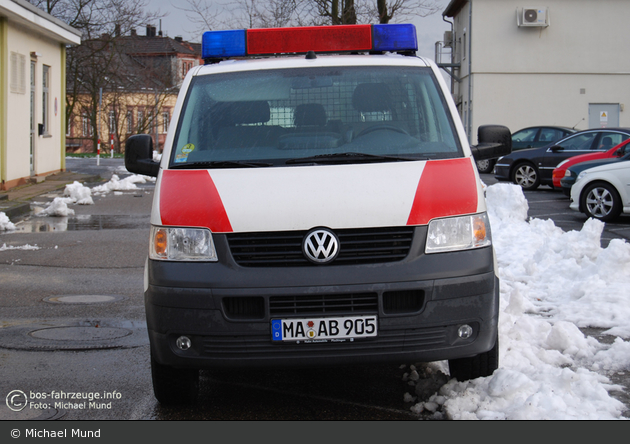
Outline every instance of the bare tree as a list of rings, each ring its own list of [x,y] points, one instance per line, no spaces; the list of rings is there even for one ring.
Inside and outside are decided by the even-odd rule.
[[[27,0],[32,4],[82,32],[83,43],[79,47],[67,47],[66,70],[66,125],[70,125],[70,116],[75,115],[85,115],[89,117],[92,128],[93,146],[97,147],[99,123],[98,105],[102,105],[102,91],[108,91],[120,84],[123,67],[120,62],[116,42],[118,36],[129,33],[132,29],[152,22],[161,16],[159,12],[147,12],[146,8],[150,0]]]
[[[441,6],[439,1],[427,0],[376,0],[376,9],[369,7],[369,15],[378,19],[379,23],[389,23],[395,16],[398,21],[408,20],[413,17],[426,17],[439,11]]]
[[[209,4],[203,0],[185,0],[186,6],[178,8],[187,12],[189,20],[198,27],[199,32],[216,29],[222,26],[226,28],[266,28],[292,26],[311,26],[368,23],[388,23],[393,20],[399,21],[411,19],[415,16],[424,17],[438,12],[441,6],[439,0],[244,0],[223,4]]]

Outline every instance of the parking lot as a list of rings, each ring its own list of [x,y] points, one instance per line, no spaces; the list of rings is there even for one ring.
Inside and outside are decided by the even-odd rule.
[[[554,224],[565,231],[580,230],[587,218],[584,214],[571,210],[569,207],[570,199],[560,191],[547,186],[542,186],[534,191],[525,191],[524,194],[527,200],[529,208],[528,214],[530,218],[547,219],[553,220]],[[630,217],[622,215],[614,221],[605,224],[602,236],[602,247],[606,247],[611,240],[616,238],[626,240],[630,240]],[[489,186],[498,182],[492,174],[482,174],[481,178],[484,183]]]

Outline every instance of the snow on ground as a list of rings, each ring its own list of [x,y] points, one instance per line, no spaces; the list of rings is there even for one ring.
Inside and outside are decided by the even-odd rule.
[[[581,231],[564,232],[549,220],[527,219],[527,202],[520,188],[512,184],[499,183],[486,188],[493,241],[497,256],[501,286],[499,338],[499,368],[492,376],[465,382],[449,381],[425,402],[419,402],[410,408],[417,413],[435,412],[434,416],[458,420],[484,419],[531,420],[556,420],[587,419],[596,420],[623,419],[624,405],[610,396],[610,391],[623,389],[610,383],[607,376],[614,372],[630,372],[630,343],[626,341],[630,335],[630,243],[613,239],[606,249],[599,247],[603,224],[593,219],[586,221]],[[586,337],[577,327],[596,327],[606,329],[605,333],[620,336],[610,345],[601,344],[592,337]],[[431,379],[439,379],[448,368],[444,362],[431,364],[426,371]],[[424,389],[416,385],[416,392],[405,397],[407,402]]]
[[[151,181],[155,182],[156,178],[136,174],[128,176],[121,180],[117,174],[113,174],[110,181],[102,185],[92,188],[92,193],[99,195],[105,194],[111,191],[121,191],[138,190],[137,183],[146,183],[147,181]]]
[[[9,218],[4,212],[0,212],[0,232],[10,230],[15,230],[15,225],[11,222]]]
[[[74,214],[74,210],[67,207],[70,204],[89,205],[94,204],[91,194],[102,196],[112,191],[117,195],[123,194],[120,191],[138,190],[137,183],[145,183],[148,181],[155,181],[155,178],[141,175],[130,175],[121,180],[118,175],[113,174],[111,180],[105,184],[90,188],[76,181],[66,186],[63,193],[65,197],[57,197],[44,208],[34,208],[34,215],[39,216],[45,216],[66,217]]]
[[[14,250],[38,250],[42,247],[40,247],[36,245],[31,245],[27,244],[19,246],[7,246],[6,243],[2,243],[4,244],[0,247],[0,253],[1,251]]]
[[[501,285],[499,338],[500,356],[499,368],[492,376],[465,382],[449,380],[447,363],[443,362],[410,368],[403,378],[410,384],[411,393],[405,394],[404,401],[412,403],[411,410],[419,414],[451,419],[561,420],[576,419],[598,420],[623,419],[624,405],[612,397],[611,392],[623,389],[611,383],[608,376],[630,370],[630,243],[613,239],[607,248],[602,248],[599,243],[604,224],[592,219],[587,221],[581,231],[565,232],[549,220],[527,219],[528,205],[520,187],[512,184],[500,183],[486,187],[489,214]],[[137,189],[136,184],[150,179],[143,176],[129,176],[121,181],[115,174],[111,181],[91,190],[96,194]],[[619,337],[609,346],[583,334],[578,327],[591,327],[605,329],[605,333]],[[69,190],[66,203],[79,203],[80,186]],[[10,230],[14,228],[4,213],[0,213],[0,230]]]

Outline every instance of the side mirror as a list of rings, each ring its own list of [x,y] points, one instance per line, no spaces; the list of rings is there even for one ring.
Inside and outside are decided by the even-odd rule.
[[[478,145],[471,147],[472,154],[476,161],[496,158],[510,154],[512,150],[512,142],[510,130],[507,127],[499,125],[483,125],[478,128]]]
[[[552,152],[564,151],[564,148],[558,145],[554,145],[549,148]]]
[[[157,177],[159,170],[159,163],[153,160],[153,145],[151,136],[146,134],[130,135],[125,144],[125,166],[128,171],[134,173],[148,176]]]

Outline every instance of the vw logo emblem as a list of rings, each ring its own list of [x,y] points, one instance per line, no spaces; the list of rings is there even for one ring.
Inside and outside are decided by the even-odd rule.
[[[339,252],[339,241],[336,235],[330,230],[323,228],[316,228],[307,233],[303,242],[303,252],[307,259],[314,263],[319,264],[327,263],[335,259]]]

